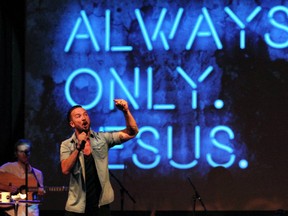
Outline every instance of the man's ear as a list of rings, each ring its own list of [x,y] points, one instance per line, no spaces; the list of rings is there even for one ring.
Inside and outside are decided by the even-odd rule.
[[[76,127],[75,126],[74,122],[73,121],[69,121],[71,122],[69,123],[72,128]]]

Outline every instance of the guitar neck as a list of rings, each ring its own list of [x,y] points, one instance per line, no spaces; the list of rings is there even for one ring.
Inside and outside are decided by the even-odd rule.
[[[68,191],[68,186],[45,186],[44,189],[47,192],[63,192]],[[29,187],[28,190],[30,192],[36,192],[38,191],[38,187]]]
[[[44,187],[45,191],[54,192],[63,192],[68,191],[69,187],[67,186],[46,186],[48,187]]]

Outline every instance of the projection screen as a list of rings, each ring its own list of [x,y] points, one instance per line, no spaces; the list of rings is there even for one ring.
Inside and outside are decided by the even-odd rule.
[[[139,133],[136,138],[110,150],[109,159],[110,178],[115,192],[115,200],[111,206],[112,210],[182,210],[186,211],[193,209],[194,185],[208,210],[273,210],[288,207],[287,154],[287,133],[288,87],[287,83],[288,29],[288,1],[160,1],[137,1],[123,0],[119,1],[73,0],[41,1],[29,0],[26,4],[25,107],[25,136],[33,141],[32,164],[43,172],[45,185],[48,189],[41,209],[64,209],[67,193],[62,186],[68,186],[68,177],[61,174],[59,152],[61,142],[73,134],[66,121],[66,112],[72,105],[81,104],[89,113],[92,123],[92,129],[98,131],[122,130],[125,126],[124,116],[113,105],[113,98],[126,99],[139,127]],[[120,182],[129,195],[121,189]],[[197,210],[202,206],[197,202]]]

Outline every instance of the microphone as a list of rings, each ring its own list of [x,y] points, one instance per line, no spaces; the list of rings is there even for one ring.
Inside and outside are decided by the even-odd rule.
[[[83,140],[82,141],[80,145],[80,149],[84,149],[86,142],[87,141]]]
[[[80,145],[80,149],[84,149],[86,142],[86,140],[82,140]],[[82,133],[85,132],[87,136],[88,132],[87,130],[82,130]]]

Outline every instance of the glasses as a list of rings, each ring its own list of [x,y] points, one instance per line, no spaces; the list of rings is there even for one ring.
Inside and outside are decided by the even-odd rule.
[[[30,155],[30,151],[28,150],[22,151],[24,150],[19,150],[16,152],[23,154],[24,153],[26,155]]]

